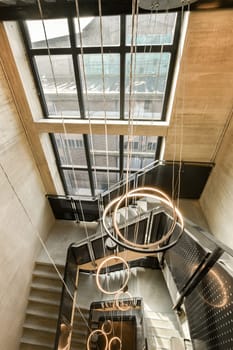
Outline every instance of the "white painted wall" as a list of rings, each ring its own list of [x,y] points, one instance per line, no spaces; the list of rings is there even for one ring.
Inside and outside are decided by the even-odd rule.
[[[0,245],[1,249],[0,260],[0,325],[1,329],[0,334],[0,339],[1,349],[14,350],[18,349],[21,333],[21,329],[24,317],[33,265],[36,256],[41,248],[37,235],[39,233],[45,240],[54,220],[53,215],[45,197],[45,192],[28,143],[23,129],[17,114],[17,112],[4,72],[4,68],[0,60]]]

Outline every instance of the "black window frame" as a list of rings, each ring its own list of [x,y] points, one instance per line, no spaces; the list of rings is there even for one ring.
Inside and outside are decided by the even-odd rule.
[[[49,54],[63,55],[68,54],[72,56],[73,65],[75,74],[75,79],[77,90],[77,95],[80,112],[80,118],[84,119],[88,118],[85,112],[84,100],[78,56],[82,53],[81,48],[76,46],[75,37],[75,27],[73,17],[67,17],[71,46],[68,48],[49,48]],[[130,52],[130,46],[126,45],[126,15],[122,14],[119,16],[120,22],[120,42],[119,46],[103,46],[103,53],[116,53],[120,54],[120,116],[118,120],[125,120],[125,70],[126,54]],[[41,105],[44,118],[49,118],[48,110],[44,94],[35,60],[35,56],[48,55],[48,48],[32,48],[30,45],[30,38],[25,21],[19,21],[19,24],[29,60]],[[91,163],[91,157],[90,144],[88,140],[89,135],[83,135],[83,143],[85,151],[87,163],[86,169],[89,178],[90,190],[92,197],[96,196],[95,188],[94,184],[93,171],[99,172],[106,171],[119,173],[119,181],[123,178],[125,172],[124,165],[124,142],[125,136],[119,135],[119,169],[105,169],[97,167],[94,168]],[[165,121],[168,106],[168,102],[173,78],[180,34],[181,22],[181,12],[177,12],[176,23],[172,45],[163,45],[163,52],[169,52],[171,55],[163,106],[161,121]],[[64,187],[66,194],[70,194],[65,180],[64,171],[68,169],[83,170],[85,168],[74,165],[62,165],[54,135],[50,134],[52,144],[55,155],[57,165]],[[161,45],[146,45],[149,47],[141,46],[137,46],[136,52],[148,52],[152,53],[156,52],[161,53]],[[94,54],[101,54],[101,47],[83,47],[83,53]],[[162,137],[158,137],[154,160],[159,159],[162,141]],[[136,171],[136,169],[132,169],[132,173]]]

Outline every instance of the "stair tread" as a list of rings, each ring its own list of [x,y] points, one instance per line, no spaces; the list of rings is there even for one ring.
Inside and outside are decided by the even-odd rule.
[[[50,286],[62,286],[63,283],[61,279],[59,278],[50,278],[47,276],[45,276],[37,274],[35,276],[34,274],[32,280],[32,284],[35,283],[42,284]]]
[[[22,342],[20,345],[20,350],[49,350],[53,349],[53,347],[45,345],[32,344],[31,342],[27,343],[29,342]]]
[[[47,313],[43,311],[44,312],[42,312],[38,310],[27,310],[26,313],[26,315],[30,315],[42,317],[50,319],[57,320],[58,318],[58,313],[57,315],[53,315],[53,314],[47,312]]]
[[[48,286],[42,284],[37,282],[33,281],[31,285],[31,288],[38,289],[39,289],[50,292],[61,293],[62,287]]]
[[[171,337],[170,342],[170,344],[171,350],[185,350],[185,348],[184,339],[179,337]]]
[[[41,277],[49,279],[60,280],[61,280],[59,275],[58,275],[56,271],[52,272],[37,270],[35,270],[32,275],[34,276],[32,277]],[[61,273],[61,275],[63,279],[63,275]]]
[[[49,268],[55,270],[54,265],[51,263],[41,261],[37,261],[36,260],[34,269],[43,268]],[[65,265],[63,264],[56,264],[58,263],[55,264],[57,268],[62,270],[62,269],[64,270],[65,269]]]
[[[27,337],[22,337],[21,339],[21,343],[26,344],[30,344],[31,346],[35,345],[48,348],[49,349],[53,349],[53,344],[49,344],[43,341],[36,339],[30,339]]]
[[[26,311],[25,320],[23,327],[23,335],[21,339],[20,350],[27,350],[31,349],[36,350],[49,350],[54,348],[54,343],[56,331],[59,307],[62,288],[62,282],[57,272],[52,264],[40,262],[36,262],[32,276],[32,280],[30,294],[28,300],[28,306]],[[64,271],[64,265],[56,265],[60,273],[63,275]]]
[[[55,331],[57,327],[57,318],[49,318],[43,315],[43,316],[36,314],[26,314],[26,316],[24,324],[27,327],[33,327],[37,328],[44,327],[47,329],[50,329]]]
[[[28,300],[32,302],[36,302],[40,304],[45,304],[55,306],[59,306],[60,304],[60,298],[53,300],[55,299],[46,299],[45,297],[37,296],[29,296]]]
[[[23,328],[23,329],[27,329],[31,330],[29,329],[40,331],[44,331],[50,333],[54,335],[56,332],[56,328],[55,328],[51,326],[51,328],[46,326],[42,324],[42,325],[30,323],[29,322],[25,322]]]
[[[157,327],[148,327],[147,325],[147,335],[150,335],[162,338],[180,337],[180,335],[178,331],[174,329],[161,328]]]
[[[177,330],[176,326],[173,322],[169,320],[155,319],[145,318],[145,322],[147,323],[147,327],[148,326],[159,328],[172,329]]]

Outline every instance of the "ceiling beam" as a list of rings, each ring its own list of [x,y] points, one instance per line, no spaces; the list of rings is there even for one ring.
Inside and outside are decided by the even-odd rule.
[[[168,126],[167,122],[152,122],[134,121],[133,124],[131,122],[119,120],[109,120],[106,122],[103,120],[91,120],[91,126],[89,120],[77,119],[52,119],[41,119],[34,122],[37,132],[42,133],[66,133],[73,134],[71,133],[86,134],[105,134],[105,133],[113,135],[128,135],[132,133],[135,136],[166,136],[167,134]]]
[[[0,0],[1,11],[0,12],[0,20],[15,20],[38,19],[42,19],[38,8],[38,4],[30,1],[17,1],[13,4],[9,2]],[[47,1],[43,1],[42,6],[42,13],[44,19],[71,17],[77,16],[76,5],[74,1],[58,0],[53,2]],[[101,3],[102,11],[102,15],[109,15],[132,14],[132,0],[119,0],[114,2],[107,0],[102,0]],[[191,11],[207,11],[219,9],[232,8],[232,0],[220,0],[216,1],[210,0],[200,0],[189,5],[185,5],[184,9],[188,11],[189,7]],[[78,3],[80,16],[98,16],[99,14],[98,0],[79,0]],[[149,13],[152,11],[139,8],[139,13]],[[171,8],[167,11],[182,11],[182,6],[174,9]],[[160,10],[159,8],[158,12],[165,12],[168,10]]]

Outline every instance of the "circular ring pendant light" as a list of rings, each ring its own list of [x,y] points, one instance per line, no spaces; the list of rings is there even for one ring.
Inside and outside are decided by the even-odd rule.
[[[96,337],[95,341],[97,341],[99,335],[104,337],[105,341],[105,348],[104,346],[103,350],[108,350],[108,339],[106,333],[100,329],[97,329],[93,331],[89,334],[87,341],[87,350],[90,350],[94,348],[91,346],[91,342],[92,342],[94,341],[91,339]]]
[[[123,290],[127,285],[129,279],[130,273],[130,269],[128,263],[122,257],[118,256],[112,256],[105,258],[98,267],[96,274],[96,283],[100,291],[101,291],[106,294],[111,295],[115,294]],[[119,289],[111,291],[109,291],[105,289],[101,286],[100,279],[100,271],[105,267],[106,263],[110,263],[108,262],[112,261],[115,263],[122,263],[125,265],[127,274],[125,279],[124,282]]]
[[[111,334],[113,329],[113,324],[111,320],[105,320],[103,324],[102,325],[101,330],[107,335]]]
[[[122,298],[120,301],[120,297],[123,295],[127,295],[128,298],[132,299],[132,295],[127,291],[126,292],[122,291],[118,292],[115,296],[115,304],[118,309],[122,311],[126,311],[130,309],[131,307],[132,306],[128,303],[124,303],[124,301]]]
[[[111,350],[112,349],[112,345],[114,345],[114,349],[116,348],[115,345],[117,341],[119,345],[118,350],[121,350],[122,348],[122,342],[120,338],[116,336],[115,336],[111,338],[109,342],[109,346],[108,350]]]
[[[183,232],[184,226],[183,218],[180,212],[174,205],[169,197],[162,191],[152,187],[141,187],[132,190],[122,196],[115,199],[108,204],[104,211],[103,216],[103,225],[108,235],[118,244],[122,246],[127,249],[135,251],[141,253],[155,253],[167,250],[176,244],[180,237]],[[131,241],[124,236],[121,232],[118,226],[117,219],[117,211],[124,202],[127,203],[128,199],[137,198],[141,198],[143,197],[147,197],[155,199],[158,201],[162,202],[162,204],[169,207],[172,211],[172,221],[171,225],[169,229],[163,236],[160,240],[146,244],[141,244]],[[114,206],[112,217],[113,215],[113,227],[115,231],[115,234],[111,231],[107,225],[106,217]],[[161,246],[161,244],[165,243],[171,236],[175,229],[178,223],[179,231],[177,238],[170,243]]]

